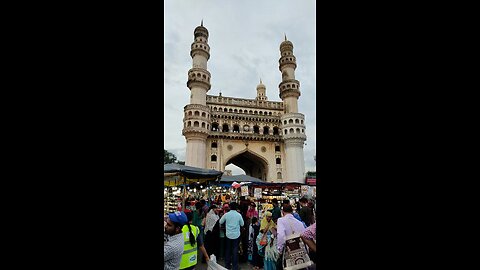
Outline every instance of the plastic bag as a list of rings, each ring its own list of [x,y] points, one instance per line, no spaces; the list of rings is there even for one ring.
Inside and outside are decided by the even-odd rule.
[[[216,258],[214,254],[212,254],[211,256],[210,254],[210,259],[207,263],[208,267],[207,270],[228,270],[228,269],[220,265],[216,262]]]

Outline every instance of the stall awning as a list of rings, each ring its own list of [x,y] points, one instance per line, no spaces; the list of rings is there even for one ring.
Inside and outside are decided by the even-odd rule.
[[[186,184],[198,182],[203,183],[210,181],[215,180],[223,174],[223,172],[208,169],[200,168],[178,164],[164,164],[164,186],[177,186],[186,183]]]
[[[237,175],[231,176],[223,175],[220,180],[220,183],[231,183],[235,182],[239,183],[243,182],[258,183],[267,183],[260,179],[247,175]]]

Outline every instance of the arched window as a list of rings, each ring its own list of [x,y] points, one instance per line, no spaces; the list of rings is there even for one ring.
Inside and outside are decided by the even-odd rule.
[[[304,133],[304,129],[302,129],[302,133]]]
[[[259,134],[259,127],[258,126],[254,126],[253,129],[253,130],[255,134]]]
[[[195,116],[199,116],[200,115],[199,111],[195,111],[194,114]]]
[[[192,111],[189,111],[188,114],[190,116],[192,116]]]
[[[280,147],[278,144],[276,147],[275,145],[275,150],[276,152],[280,152]]]
[[[254,111],[255,116],[257,113],[258,115],[258,111]]]
[[[286,119],[284,122],[284,125],[288,124],[287,123]]]
[[[218,123],[212,123],[212,129],[210,130],[214,131],[218,131]]]
[[[218,161],[217,160],[217,156],[216,155],[212,155],[211,157],[211,161],[214,162]]]
[[[214,107],[214,111],[217,111],[217,107]]]
[[[233,112],[233,110],[231,109],[229,109],[229,112]]]
[[[217,143],[216,142],[212,142],[211,147],[213,148],[217,148]]]
[[[269,112],[270,117],[272,114],[272,112]]]
[[[279,131],[278,127],[274,127],[273,130],[273,135],[279,135]]]
[[[194,122],[194,127],[199,127],[199,122],[197,121]]]
[[[224,108],[224,112],[227,112],[229,110],[226,108]]]
[[[259,115],[263,115],[263,112],[261,111],[260,110]]]
[[[243,113],[243,109],[242,111],[240,108],[239,113]]]
[[[202,112],[202,117],[206,117],[206,113],[204,112]]]
[[[298,128],[296,128],[296,133],[300,133],[300,129]]]
[[[188,121],[188,127],[191,127],[191,121]]]
[[[285,135],[288,134],[287,131],[287,129],[285,129],[284,132]]]
[[[268,135],[269,133],[269,127],[267,126],[266,125],[263,129],[263,133],[264,135]]]
[[[276,158],[276,164],[281,164],[281,159],[280,158]]]
[[[234,125],[233,128],[233,132],[239,133],[240,131],[239,125]]]
[[[298,124],[299,124],[299,119],[295,119],[295,123]]]
[[[292,128],[291,127],[289,131],[291,134],[294,133],[294,129]]]
[[[229,132],[229,129],[228,124],[223,124],[222,129],[223,132]]]
[[[238,112],[237,109],[234,109],[234,113],[237,113]]]
[[[278,172],[277,175],[277,179],[282,179],[282,175],[281,172]]]
[[[249,114],[253,114],[253,111],[251,110],[250,109]]]
[[[203,121],[201,125],[203,129],[204,127],[205,129],[206,125]]]
[[[293,119],[290,119],[289,122],[289,124],[293,124]]]

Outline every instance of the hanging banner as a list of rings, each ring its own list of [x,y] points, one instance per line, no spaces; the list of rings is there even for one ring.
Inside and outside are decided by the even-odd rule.
[[[262,188],[255,188],[254,191],[254,197],[257,199],[261,199],[262,197]]]
[[[246,196],[250,195],[248,193],[248,186],[241,186],[241,196]]]
[[[309,186],[303,185],[301,187],[301,195],[307,195]]]

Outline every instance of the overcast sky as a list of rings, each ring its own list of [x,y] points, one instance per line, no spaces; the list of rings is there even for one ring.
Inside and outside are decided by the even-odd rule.
[[[209,32],[210,58],[208,62],[208,70],[211,74],[211,88],[206,94],[217,95],[221,92],[223,96],[254,99],[256,95],[256,90],[260,77],[265,85],[268,100],[280,102],[278,84],[282,81],[278,63],[280,56],[279,46],[284,39],[284,33],[294,46],[294,51],[297,61],[295,76],[300,82],[301,95],[298,101],[299,112],[305,115],[307,140],[304,149],[306,171],[315,171],[316,135],[316,57],[315,0],[296,1],[286,0],[247,0],[239,1],[217,0],[165,0],[164,43],[164,103],[164,148],[175,154],[179,160],[185,161],[186,141],[182,135],[183,121],[183,107],[189,103],[190,91],[186,85],[188,70],[193,67],[190,55],[190,46],[193,41],[193,30],[202,22]],[[242,171],[234,169],[232,174],[237,174]]]

